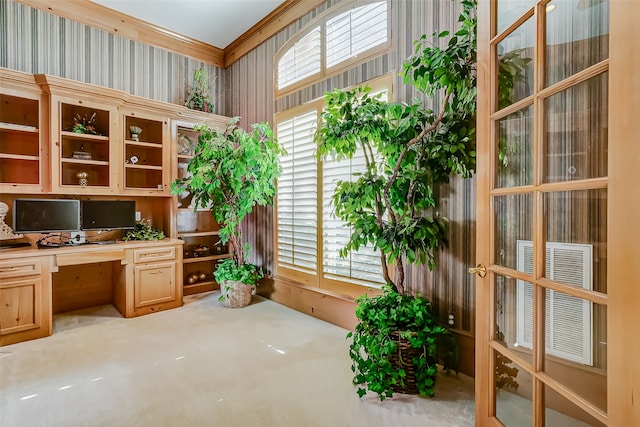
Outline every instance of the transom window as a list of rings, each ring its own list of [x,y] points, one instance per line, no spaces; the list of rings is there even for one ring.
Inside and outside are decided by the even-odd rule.
[[[388,0],[372,2],[368,1],[360,1],[352,3],[318,19],[304,31],[294,37],[285,44],[276,56],[277,94],[281,94],[313,81],[319,80],[342,67],[361,61],[389,47],[390,36]]]

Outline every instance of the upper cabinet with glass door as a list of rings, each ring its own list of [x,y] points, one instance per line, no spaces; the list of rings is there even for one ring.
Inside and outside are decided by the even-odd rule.
[[[121,100],[112,91],[99,87],[45,75],[36,75],[36,80],[50,96],[51,166],[51,191],[55,193],[76,194],[115,194],[120,193],[116,165],[119,150],[118,123],[117,111]]]
[[[47,166],[46,157],[48,151],[44,150],[43,143],[47,138],[47,118],[46,98],[35,82],[32,75],[6,69],[0,69],[0,193],[40,193],[45,191]]]
[[[171,152],[170,147],[168,120],[167,116],[143,112],[136,109],[123,108],[121,120],[124,144],[122,154],[123,158],[122,171],[124,193],[135,193],[141,195],[165,195],[169,194],[170,176],[169,157]]]

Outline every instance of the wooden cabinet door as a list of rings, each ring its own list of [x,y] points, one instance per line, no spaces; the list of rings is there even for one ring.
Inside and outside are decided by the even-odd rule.
[[[42,280],[40,276],[29,276],[5,279],[0,282],[0,345],[6,345],[28,340],[47,336],[51,334],[50,309],[47,310],[48,305],[42,303],[48,298],[47,283]]]
[[[176,300],[176,285],[175,281],[176,275],[176,262],[166,262],[164,263],[144,264],[135,266],[134,279],[134,308],[138,308],[163,303],[172,302]]]
[[[0,69],[0,193],[41,193],[46,190],[46,174],[48,170],[46,166],[46,161],[48,150],[44,150],[42,144],[48,137],[45,97],[34,83],[32,75],[5,69]]]
[[[52,192],[70,194],[119,194],[117,178],[117,165],[119,141],[117,135],[117,106],[104,103],[94,102],[79,96],[53,96],[51,103],[52,107],[51,130],[52,141],[51,152]],[[82,124],[86,124],[87,129],[84,134],[78,127]]]
[[[133,109],[121,109],[121,128],[123,140],[123,158],[121,162],[123,166],[121,187],[122,185],[123,192],[141,195],[169,195],[171,172],[170,162],[171,146],[168,128],[168,117]],[[132,131],[140,131],[139,135]]]

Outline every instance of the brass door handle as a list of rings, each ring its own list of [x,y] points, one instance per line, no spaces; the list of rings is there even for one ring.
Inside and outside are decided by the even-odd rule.
[[[475,267],[468,268],[468,272],[471,274],[476,274],[480,277],[482,278],[486,277],[487,273],[487,270],[484,264],[479,264]]]

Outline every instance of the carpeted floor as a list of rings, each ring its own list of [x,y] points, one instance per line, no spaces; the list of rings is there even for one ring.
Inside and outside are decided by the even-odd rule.
[[[435,400],[403,395],[381,402],[373,393],[359,400],[353,384],[345,330],[256,296],[250,306],[242,309],[227,309],[217,300],[218,292],[185,297],[185,307],[126,320],[110,305],[54,316],[54,334],[50,337],[0,348],[0,427],[27,426],[284,426],[471,426],[474,418],[473,379],[462,375],[439,375]]]

